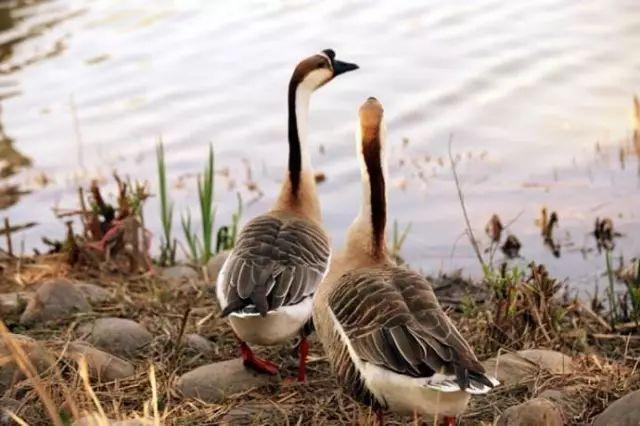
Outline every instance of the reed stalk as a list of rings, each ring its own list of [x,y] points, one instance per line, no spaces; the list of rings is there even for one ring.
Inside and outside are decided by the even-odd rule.
[[[163,234],[161,238],[160,257],[160,265],[172,265],[175,261],[176,241],[172,238],[173,204],[169,198],[167,187],[166,167],[163,142],[160,138],[156,148],[156,154],[158,173],[158,180],[161,218]]]

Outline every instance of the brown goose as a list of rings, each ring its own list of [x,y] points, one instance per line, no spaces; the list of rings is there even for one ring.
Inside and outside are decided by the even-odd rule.
[[[374,98],[370,98],[360,107],[357,146],[363,186],[363,198],[360,213],[348,230],[345,249],[332,255],[331,265],[316,294],[313,310],[314,325],[338,379],[357,400],[373,407],[381,418],[384,408],[395,412],[444,417],[446,424],[453,424],[455,417],[465,409],[470,394],[488,392],[498,381],[488,377],[469,346],[443,311],[429,283],[422,275],[396,265],[387,254],[385,238],[386,214],[386,185],[385,134],[382,105]]]
[[[310,96],[316,90],[340,74],[357,69],[357,65],[336,60],[334,51],[329,49],[304,60],[297,65],[290,80],[288,98],[288,128],[289,150],[288,171],[277,200],[269,212],[251,220],[240,233],[235,247],[224,264],[216,282],[216,295],[224,316],[228,316],[230,324],[240,341],[241,354],[245,365],[260,372],[275,374],[279,366],[256,356],[247,344],[270,345],[280,344],[300,334],[302,338],[299,347],[300,362],[298,380],[305,380],[305,361],[309,346],[301,332],[311,316],[312,298],[327,267],[330,250],[328,237],[321,224],[321,212],[307,146],[307,119]]]

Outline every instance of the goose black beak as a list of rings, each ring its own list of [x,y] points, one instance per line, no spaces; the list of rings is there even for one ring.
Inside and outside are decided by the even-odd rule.
[[[334,77],[347,72],[355,70],[359,68],[359,66],[353,63],[349,63],[337,60],[333,60],[333,67]]]

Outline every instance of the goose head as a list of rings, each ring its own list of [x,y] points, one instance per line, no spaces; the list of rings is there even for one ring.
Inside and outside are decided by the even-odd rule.
[[[359,107],[359,121],[356,133],[356,145],[361,163],[363,176],[371,179],[371,175],[380,174],[379,178],[384,180],[386,176],[386,163],[385,152],[386,128],[383,115],[384,111],[382,104],[374,97],[370,97]]]
[[[319,53],[302,60],[296,67],[292,76],[291,83],[296,87],[302,87],[309,91],[313,91],[327,83],[337,76],[360,68],[355,64],[337,60],[335,53],[332,49],[326,49]]]

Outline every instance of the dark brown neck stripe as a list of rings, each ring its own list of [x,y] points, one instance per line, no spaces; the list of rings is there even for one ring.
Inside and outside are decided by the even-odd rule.
[[[379,128],[372,132],[363,131],[362,152],[369,177],[372,232],[372,243],[375,257],[382,255],[384,248],[386,220],[386,204],[385,181],[381,163],[381,142]]]
[[[291,191],[293,196],[297,197],[300,184],[301,166],[301,148],[297,124],[296,107],[296,94],[297,88],[302,79],[295,72],[290,82],[288,96],[288,129],[289,151],[288,170],[289,168],[289,177],[291,184]]]

